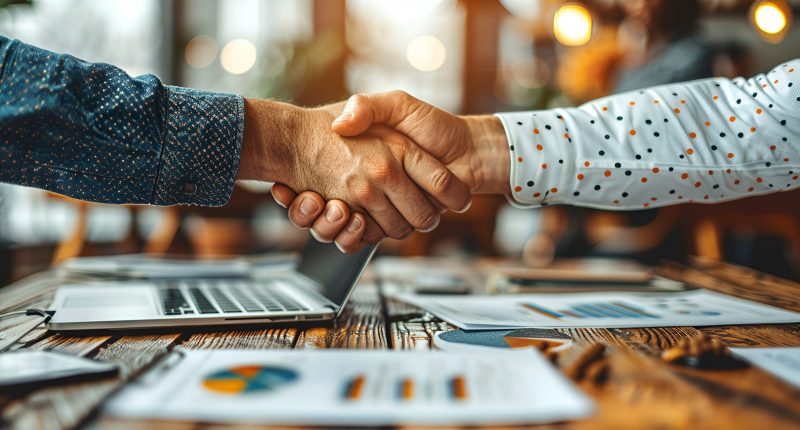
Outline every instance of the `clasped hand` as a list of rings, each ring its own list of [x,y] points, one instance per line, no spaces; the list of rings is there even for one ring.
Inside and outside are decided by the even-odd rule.
[[[355,252],[366,243],[375,243],[386,237],[401,239],[416,231],[430,231],[438,225],[440,214],[447,210],[462,212],[469,208],[472,192],[505,192],[508,187],[508,150],[502,125],[492,116],[460,117],[436,108],[399,91],[386,93],[352,96],[346,104],[339,103],[315,109],[307,109],[271,102],[247,100],[245,135],[239,179],[266,179],[276,182],[271,192],[278,203],[289,209],[289,217],[296,226],[309,229],[318,241],[335,242],[343,252]]]

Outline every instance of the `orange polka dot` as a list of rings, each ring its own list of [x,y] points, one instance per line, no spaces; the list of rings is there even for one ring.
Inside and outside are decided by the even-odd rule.
[[[688,179],[688,173],[684,173],[681,175],[681,179],[685,180]]]
[[[769,147],[771,148],[769,149],[773,151],[776,150],[776,145],[772,145]]]
[[[686,149],[688,150],[686,151],[688,155],[692,155],[694,152],[695,151],[691,148],[688,148],[690,149]]]
[[[630,106],[634,106],[636,104],[635,101],[630,101],[629,104]]]
[[[658,100],[653,100],[654,105],[655,104],[659,104],[661,102]]]
[[[789,68],[791,69],[788,69],[789,74],[790,73],[794,72],[795,69],[793,68]]]
[[[554,187],[550,189],[551,193],[556,193],[558,192],[558,188]]]
[[[519,192],[523,189],[522,188],[521,186],[516,186],[514,190],[516,191],[514,192]]]
[[[649,203],[644,203],[643,206],[644,207],[646,208],[649,207]]]
[[[661,170],[657,167],[654,167],[652,170],[653,173],[658,174],[660,171]]]
[[[609,170],[607,170],[604,172],[604,176],[606,177],[610,177],[612,174],[613,173]]]
[[[519,156],[517,159],[517,161],[521,163],[522,161],[523,163],[523,157]]]
[[[732,168],[731,170],[730,168],[726,170],[726,173],[730,174],[731,172],[732,174]]]
[[[755,127],[751,127],[750,129],[751,133],[757,132],[756,131],[757,129]]]
[[[680,113],[680,109],[676,107],[676,108],[673,109],[673,111],[677,114],[679,114]]]
[[[715,100],[715,101],[719,99],[719,96],[715,95],[714,97],[713,95],[713,100]]]
[[[548,165],[546,163],[542,163],[541,166],[542,169],[547,169]]]
[[[748,188],[748,192],[750,192],[754,191],[754,186],[753,188],[752,186]]]
[[[585,167],[589,167],[590,166],[590,162],[589,161],[585,161],[584,164]]]
[[[619,204],[619,200],[614,200],[613,203],[615,204]]]
[[[729,121],[732,123],[736,121],[736,117],[735,116],[731,116],[730,118],[729,116]]]
[[[738,179],[734,181],[735,186],[736,185],[739,185],[741,181]]]
[[[789,162],[790,161],[789,158],[784,158],[783,161],[785,162]]]
[[[608,107],[607,106],[603,106],[602,109],[602,111],[607,111],[608,109]]]
[[[577,175],[577,179],[580,181],[584,179],[584,175],[580,173],[578,174]]]
[[[694,186],[696,187],[694,188],[698,188],[702,186],[702,183],[700,181],[696,181],[698,182],[695,182]]]
[[[759,109],[756,109],[756,113],[758,114],[762,114],[763,110],[761,108],[757,108]]]
[[[767,84],[762,84],[762,88],[766,88],[767,86]]]
[[[728,152],[727,156],[730,160],[731,159],[735,157],[735,154],[733,153],[729,153]]]
[[[564,136],[565,139],[569,139],[569,134],[567,133],[565,133]]]
[[[695,139],[697,135],[696,134],[695,132],[691,132],[690,131],[689,136],[691,139]]]
[[[757,183],[762,183],[763,181],[764,180],[760,177],[757,177],[756,180]]]
[[[793,180],[797,180],[799,176],[796,175],[792,177]]]
[[[655,197],[651,197],[651,201],[657,201],[657,198]]]
[[[541,193],[537,192],[533,194],[533,197],[536,198],[540,197]]]
[[[686,101],[685,100],[681,100],[680,103],[685,105],[686,103]]]
[[[709,195],[705,195],[704,198],[704,200],[708,200],[709,199]]]
[[[533,133],[535,134],[539,134],[540,132],[538,128],[534,128]]]
[[[633,129],[632,128],[629,132],[630,135],[632,136],[636,135],[636,131]]]
[[[684,197],[679,195],[677,198],[678,200],[682,200],[683,198]]]
[[[704,125],[707,127],[711,125],[710,121],[705,121]]]
[[[536,147],[537,150],[541,151],[543,150],[543,146],[541,144],[537,144]]]
[[[774,84],[778,84],[779,82],[779,80],[774,80],[774,82],[773,80]]]
[[[648,181],[649,180],[645,177],[643,177],[642,179],[641,177],[641,182],[643,183],[647,183]]]
[[[714,172],[713,170],[709,170],[708,173],[708,174],[713,176]]]

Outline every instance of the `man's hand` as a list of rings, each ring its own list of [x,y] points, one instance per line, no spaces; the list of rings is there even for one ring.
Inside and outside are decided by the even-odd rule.
[[[246,110],[244,139],[238,179],[257,179],[281,183],[293,190],[314,190],[320,196],[298,199],[291,214],[296,217],[325,213],[325,225],[314,230],[318,233],[336,229],[341,230],[347,225],[366,241],[375,242],[385,235],[394,238],[404,238],[415,230],[428,231],[439,223],[440,207],[461,210],[468,206],[471,198],[470,189],[442,164],[403,135],[385,126],[374,126],[353,138],[339,136],[329,129],[335,115],[325,109],[305,109],[281,103],[257,100],[246,100]],[[364,213],[351,216],[347,206]],[[324,204],[322,198],[341,201]]]
[[[398,131],[411,138],[426,151],[441,161],[476,193],[503,193],[509,191],[509,154],[504,130],[498,119],[490,116],[461,117],[453,115],[418,100],[403,92],[395,91],[371,95],[356,95],[350,98],[342,112],[332,124],[331,129],[343,136],[356,136],[375,124],[382,124]],[[290,219],[298,226],[311,228],[316,237],[322,240],[334,240],[344,252],[355,252],[360,246],[361,239],[356,232],[349,232],[328,222],[324,217],[320,217],[321,211],[306,213],[298,211],[298,203],[307,199],[316,200],[320,208],[324,200],[313,192],[305,192],[299,196],[290,189],[280,184],[274,184],[272,194],[280,204],[289,208]],[[346,206],[343,202],[329,201],[329,205]],[[357,219],[360,214],[353,211],[352,218]]]

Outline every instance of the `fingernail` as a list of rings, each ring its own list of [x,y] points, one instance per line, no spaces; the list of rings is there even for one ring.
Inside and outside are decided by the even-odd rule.
[[[333,121],[336,122],[343,122],[351,120],[353,117],[353,113],[351,112],[346,112],[346,111],[342,113]]]
[[[312,228],[308,230],[310,231],[310,233],[315,240],[322,243],[328,243],[331,241],[322,239],[316,231]]]
[[[347,229],[348,232],[353,233],[357,232],[360,228],[362,223],[360,219],[358,218],[354,218],[350,223]]]
[[[460,210],[455,211],[455,212],[460,213],[464,213],[470,209],[472,202],[471,198],[464,207]]]
[[[343,213],[341,209],[335,205],[331,205],[328,209],[326,213],[326,217],[327,221],[333,223],[338,221],[343,218]]]
[[[310,198],[304,198],[299,207],[301,214],[306,215],[310,215],[317,211],[318,207],[317,203]]]

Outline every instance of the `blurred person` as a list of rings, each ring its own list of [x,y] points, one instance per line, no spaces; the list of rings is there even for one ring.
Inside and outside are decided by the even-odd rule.
[[[715,78],[654,87],[607,97],[573,108],[466,117],[453,115],[399,92],[352,96],[332,127],[343,136],[356,136],[374,124],[383,124],[402,132],[443,162],[472,189],[508,194],[516,205],[532,208],[556,204],[565,204],[611,210],[633,210],[685,203],[712,203],[795,189],[800,185],[800,59],[795,59],[750,79]],[[344,229],[345,222],[331,223],[317,212],[303,215],[297,208],[306,201],[313,200],[322,208],[324,199],[312,191],[297,195],[291,188],[275,184],[272,192],[277,201],[290,209],[289,216],[296,225],[313,229],[320,240],[333,241],[347,252],[358,250],[361,237]]]
[[[313,190],[330,199],[341,199],[364,212],[352,217],[335,205],[325,209],[328,221],[349,220],[348,229],[372,237],[404,238],[416,229],[427,231],[438,225],[441,208],[464,211],[471,201],[470,189],[438,161],[401,134],[380,125],[355,138],[344,138],[330,131],[334,105],[311,110],[276,102],[164,85],[154,76],[130,77],[120,69],[107,64],[85,62],[70,55],[58,54],[0,36],[0,181],[49,190],[75,198],[106,203],[219,206],[226,203],[238,178],[284,183],[298,190]],[[299,205],[299,213],[314,213],[323,209],[310,200]]]
[[[713,48],[696,32],[702,11],[699,0],[628,0],[622,3],[629,27],[634,33],[631,38],[635,40],[626,51],[625,59],[615,81],[613,92],[618,93],[653,86],[704,78],[713,76]]]

